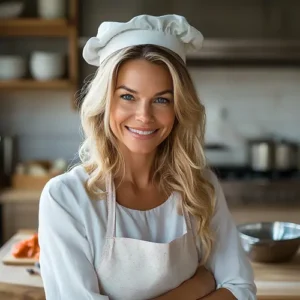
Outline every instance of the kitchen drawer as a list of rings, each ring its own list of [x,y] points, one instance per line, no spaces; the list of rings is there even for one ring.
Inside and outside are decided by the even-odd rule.
[[[2,204],[3,224],[3,242],[6,242],[10,238],[21,228],[38,228],[38,202],[34,203],[18,203],[6,203]]]

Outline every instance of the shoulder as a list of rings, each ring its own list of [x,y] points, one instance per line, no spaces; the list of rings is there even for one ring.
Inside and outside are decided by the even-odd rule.
[[[215,210],[215,215],[219,210],[219,212],[223,212],[228,210],[227,202],[223,190],[221,183],[217,175],[213,170],[208,168],[208,169],[205,170],[203,176],[213,185],[215,196],[214,200]]]
[[[74,167],[68,171],[51,179],[49,183],[51,182],[52,185],[56,183],[61,183],[69,187],[74,187],[74,185],[78,185],[79,184],[81,185],[85,183],[85,182],[89,177],[84,168],[80,165]]]
[[[82,166],[75,166],[72,170],[68,171],[49,180],[45,186],[41,194],[40,201],[40,211],[46,212],[58,207],[72,214],[80,211],[82,207],[90,204],[91,200],[90,200],[85,188],[85,183],[88,178],[88,174],[87,174]]]
[[[85,183],[88,178],[88,174],[87,174],[82,166],[77,166],[72,169],[49,180],[45,186],[43,192],[49,192],[56,195],[61,193],[65,190],[69,190],[71,192],[75,192],[75,194],[83,192]]]
[[[206,168],[203,172],[203,174],[204,178],[212,184],[216,192],[220,189],[220,184],[219,180],[217,176],[213,170],[209,168]]]

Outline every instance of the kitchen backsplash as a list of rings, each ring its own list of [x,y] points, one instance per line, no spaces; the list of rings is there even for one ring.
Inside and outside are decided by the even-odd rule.
[[[71,108],[70,94],[67,92],[18,92],[0,95],[1,108],[0,111],[0,130],[8,134],[18,134],[19,154],[20,160],[37,159],[50,159],[63,158],[68,160],[68,162],[72,162],[77,155],[76,153],[81,139],[80,134],[78,113]]]
[[[231,163],[242,164],[246,161],[245,148],[245,142],[247,138],[255,137],[266,134],[276,134],[287,138],[294,139],[300,142],[300,69],[292,68],[228,67],[209,67],[205,68],[189,68],[199,95],[207,110],[207,133],[206,138],[207,142],[220,142],[230,145],[230,151],[219,153],[207,154],[212,163]],[[0,94],[1,103],[0,116],[0,132],[20,135],[20,159],[24,160],[38,158],[47,158],[54,159],[61,156],[71,162],[76,160],[77,152],[81,138],[78,114],[71,109],[69,94],[64,92],[23,92]]]
[[[243,164],[247,162],[247,149],[246,145],[247,139],[252,138],[269,135],[270,134],[300,142],[300,120],[299,116],[300,112],[300,68],[271,68],[249,67],[223,68],[212,67],[208,68],[190,68],[191,74],[201,101],[205,104],[207,112],[207,133],[206,138],[207,142],[219,142],[227,144],[230,148],[230,151],[208,152],[208,157],[214,164]]]

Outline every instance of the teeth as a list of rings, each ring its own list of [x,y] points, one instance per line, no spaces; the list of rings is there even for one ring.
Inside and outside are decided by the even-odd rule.
[[[138,130],[128,127],[129,131],[134,132],[132,133],[136,133],[142,135],[149,135],[155,132],[155,130],[151,131],[142,131]]]

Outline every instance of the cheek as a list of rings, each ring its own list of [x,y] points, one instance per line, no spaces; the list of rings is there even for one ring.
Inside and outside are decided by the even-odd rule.
[[[130,117],[131,113],[128,109],[125,108],[120,105],[116,105],[111,109],[110,120],[111,124],[114,123],[115,125],[116,126],[124,121]]]
[[[175,119],[175,113],[173,109],[172,110],[170,109],[169,111],[165,111],[160,113],[159,115],[159,119],[160,123],[167,127],[171,127],[172,129]]]
[[[112,106],[111,108],[110,115],[110,127],[115,136],[118,136],[118,130],[119,116],[118,118],[119,113],[118,108],[116,106]]]

